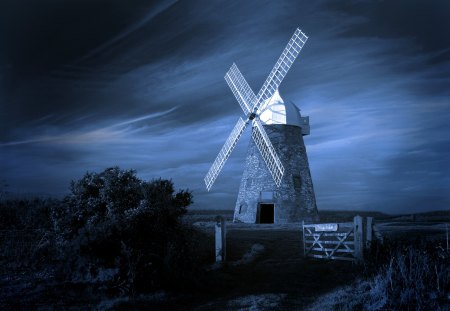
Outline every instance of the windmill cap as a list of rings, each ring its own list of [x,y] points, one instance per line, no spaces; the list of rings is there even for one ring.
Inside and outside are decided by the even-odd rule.
[[[284,102],[279,93],[277,89],[273,96],[269,99],[265,101],[261,107],[259,117],[261,121],[265,124],[281,124],[292,125],[301,127],[304,125],[304,121],[301,116],[299,108],[291,102]]]

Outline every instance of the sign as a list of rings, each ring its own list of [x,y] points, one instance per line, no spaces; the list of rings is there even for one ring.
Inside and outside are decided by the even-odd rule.
[[[314,225],[315,229],[316,232],[321,231],[337,231],[338,229],[338,224],[336,223],[330,223],[326,224],[316,224]]]

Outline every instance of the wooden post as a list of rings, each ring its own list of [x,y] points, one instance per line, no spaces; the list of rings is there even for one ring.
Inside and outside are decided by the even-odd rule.
[[[306,257],[306,248],[305,235],[305,231],[304,226],[305,222],[303,220],[302,222],[302,226],[303,238],[302,236],[303,242],[303,247],[304,257]]]
[[[365,246],[366,248],[370,248],[372,242],[373,224],[373,217],[367,217],[366,232],[366,241]]]
[[[216,218],[215,231],[215,248],[216,262],[224,262],[226,259],[226,230],[225,221],[223,217],[221,216],[217,216]]]
[[[363,241],[363,222],[362,217],[358,215],[354,217],[354,254],[357,262],[360,263],[363,261],[363,250],[364,246]]]

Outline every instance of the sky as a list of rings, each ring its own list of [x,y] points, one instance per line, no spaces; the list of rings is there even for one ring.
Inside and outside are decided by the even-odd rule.
[[[67,0],[17,1],[7,0],[0,3],[0,181],[11,195],[41,195],[62,196],[68,193],[71,180],[80,178],[88,171],[99,172],[110,166],[136,170],[138,177],[148,180],[158,177],[172,179],[177,189],[190,189],[194,196],[193,208],[233,210],[244,165],[250,130],[242,137],[210,192],[206,191],[203,178],[242,112],[223,77],[234,61],[256,94],[297,27],[308,35],[309,39],[279,88],[283,100],[293,101],[310,118],[311,134],[305,141],[319,210],[374,210],[389,213],[408,213],[450,209],[450,2],[417,0],[372,1],[229,1],[177,1]]]

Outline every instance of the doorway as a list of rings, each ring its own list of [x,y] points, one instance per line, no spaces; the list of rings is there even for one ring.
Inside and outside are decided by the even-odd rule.
[[[260,212],[259,223],[263,224],[264,223],[274,223],[274,204],[262,204],[262,202],[259,206],[260,208]]]

